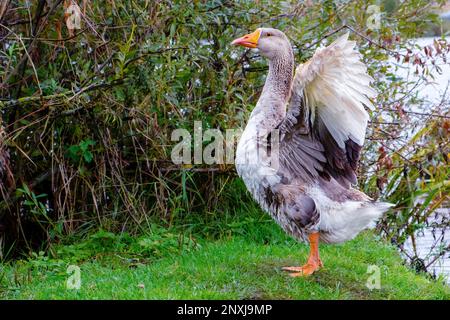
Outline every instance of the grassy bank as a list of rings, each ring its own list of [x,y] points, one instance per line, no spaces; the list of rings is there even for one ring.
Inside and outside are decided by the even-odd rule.
[[[396,250],[369,232],[364,233],[352,241],[342,245],[322,246],[321,253],[325,268],[309,278],[292,278],[280,270],[281,266],[297,265],[305,261],[308,250],[306,245],[297,243],[288,237],[273,223],[263,216],[226,224],[232,233],[215,240],[199,238],[156,226],[148,235],[135,238],[125,235],[116,235],[106,232],[96,233],[82,243],[53,247],[49,254],[35,254],[32,258],[1,265],[0,276],[0,294],[3,299],[305,299],[450,299],[450,289],[438,281],[431,280],[423,275],[418,275],[404,265]],[[72,264],[79,266],[81,274],[81,287],[78,291],[66,289],[67,267]],[[366,287],[369,265],[376,265],[380,271],[381,288],[370,290]]]

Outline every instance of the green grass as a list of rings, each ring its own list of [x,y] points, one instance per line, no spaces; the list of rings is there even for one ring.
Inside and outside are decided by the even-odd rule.
[[[280,270],[281,266],[298,265],[305,261],[308,250],[306,244],[300,244],[289,238],[273,223],[262,216],[258,224],[251,216],[239,223],[228,223],[232,235],[216,240],[202,238],[182,237],[175,231],[156,227],[147,235],[136,239],[129,236],[100,232],[81,243],[55,247],[50,255],[38,254],[26,260],[0,265],[0,296],[4,299],[450,299],[450,289],[442,283],[443,279],[436,281],[415,273],[404,265],[395,248],[376,238],[371,232],[364,233],[352,241],[342,245],[321,245],[321,254],[325,267],[309,278],[292,278]],[[79,265],[81,272],[81,287],[78,291],[66,289],[67,267],[71,264]],[[370,290],[366,288],[368,265],[377,265],[380,269],[381,288]]]

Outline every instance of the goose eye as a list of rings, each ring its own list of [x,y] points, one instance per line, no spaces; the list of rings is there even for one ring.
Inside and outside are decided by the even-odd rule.
[[[267,33],[266,36],[269,37],[271,36],[271,33]]]

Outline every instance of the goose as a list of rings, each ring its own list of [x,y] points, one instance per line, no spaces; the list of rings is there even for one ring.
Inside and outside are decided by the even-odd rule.
[[[370,85],[373,80],[368,74],[360,54],[355,48],[355,41],[348,41],[348,32],[341,36],[327,47],[317,49],[310,60],[294,68],[294,54],[288,38],[282,31],[272,28],[258,28],[254,32],[234,40],[231,44],[259,50],[260,54],[268,60],[269,68],[263,89],[237,145],[235,163],[236,169],[255,201],[291,236],[300,241],[309,242],[310,250],[306,264],[301,266],[283,267],[293,277],[311,275],[323,266],[319,253],[319,242],[333,244],[350,240],[378,219],[392,204],[377,202],[356,188],[358,163],[365,136],[369,116],[365,108],[374,109],[371,100],[377,93]]]

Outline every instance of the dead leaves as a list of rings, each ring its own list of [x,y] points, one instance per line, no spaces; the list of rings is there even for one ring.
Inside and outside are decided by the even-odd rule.
[[[376,182],[377,186],[380,191],[383,190],[384,187],[388,180],[387,177],[388,176],[387,172],[389,172],[393,167],[393,161],[391,157],[387,154],[386,149],[382,146],[381,146],[378,151],[379,151],[379,156],[377,162],[377,178]]]

